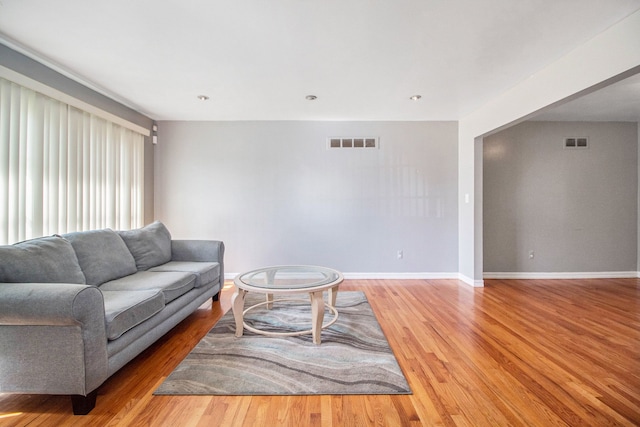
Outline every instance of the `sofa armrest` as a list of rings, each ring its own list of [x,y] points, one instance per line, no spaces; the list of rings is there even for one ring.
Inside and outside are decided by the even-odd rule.
[[[172,240],[172,261],[186,261],[209,262],[218,262],[220,266],[220,286],[224,285],[224,257],[225,247],[223,241],[211,240]]]
[[[70,325],[76,322],[84,322],[86,318],[95,315],[95,311],[91,312],[90,309],[99,309],[104,316],[104,310],[101,293],[96,287],[80,284],[52,283],[0,283],[0,324],[29,325],[45,324],[58,325]]]
[[[86,395],[99,386],[107,377],[108,363],[106,346],[107,342],[103,298],[99,289],[89,285],[54,283],[0,283],[0,340],[2,351],[2,362],[0,366],[0,391],[31,393]]]

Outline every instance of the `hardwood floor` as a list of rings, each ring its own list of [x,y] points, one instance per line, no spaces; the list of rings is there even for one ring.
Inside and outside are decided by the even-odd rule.
[[[96,407],[88,416],[72,416],[69,398],[65,396],[0,395],[0,426],[127,426],[131,425],[172,426],[365,426],[428,425],[463,426],[640,425],[640,279],[608,279],[599,280],[487,280],[485,288],[474,289],[455,280],[346,280],[340,290],[364,290],[413,390],[413,395],[389,396],[152,396],[154,390],[230,306],[231,287],[228,283],[219,303],[208,303],[100,387]]]

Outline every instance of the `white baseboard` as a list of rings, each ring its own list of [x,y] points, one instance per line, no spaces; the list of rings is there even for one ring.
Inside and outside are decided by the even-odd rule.
[[[607,271],[603,272],[486,272],[482,275],[484,279],[583,279],[606,278],[636,278],[640,277],[640,272],[632,271]]]
[[[462,280],[458,272],[442,272],[438,273],[416,272],[387,272],[381,273],[377,272],[363,273],[352,272],[348,273],[342,272],[345,279],[363,280],[372,279],[408,280],[415,279],[451,279]],[[225,273],[225,280],[232,280],[240,273]]]
[[[371,279],[394,279],[399,280],[403,279],[407,280],[416,279],[458,279],[458,272],[452,272],[429,273],[425,272],[395,272],[373,273],[356,273],[352,272],[350,273],[343,273],[344,279],[358,279],[362,280]]]
[[[483,279],[582,279],[605,278],[640,278],[640,272],[632,271],[624,271],[610,272],[605,272],[487,272],[483,273]],[[442,272],[438,273],[418,272],[387,272],[385,273],[343,273],[344,279],[359,280],[375,279],[400,280],[425,279],[454,279],[462,281],[466,284],[475,287],[484,287],[484,280],[475,280],[467,276],[457,272]],[[240,273],[225,273],[225,280],[232,280]]]
[[[484,280],[475,280],[461,273],[458,273],[458,279],[469,285],[473,287],[484,287]]]

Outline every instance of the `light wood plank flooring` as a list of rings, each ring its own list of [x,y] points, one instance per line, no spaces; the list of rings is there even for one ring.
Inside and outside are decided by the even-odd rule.
[[[487,280],[485,288],[475,289],[455,280],[346,280],[341,290],[364,290],[413,390],[413,395],[391,396],[243,396],[152,396],[154,390],[230,306],[231,287],[228,283],[220,303],[206,304],[100,387],[96,407],[88,416],[72,416],[69,398],[65,396],[0,395],[0,426],[122,426],[139,425],[162,426],[396,426],[406,425],[483,426],[581,426],[640,425],[640,279],[609,279],[603,280]]]

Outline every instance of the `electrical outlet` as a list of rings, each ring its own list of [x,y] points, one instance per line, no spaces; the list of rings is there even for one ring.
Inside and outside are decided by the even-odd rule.
[[[529,252],[529,259],[534,259],[535,255],[534,251],[532,250],[530,251]]]
[[[398,250],[397,253],[397,259],[403,259],[403,250]]]

